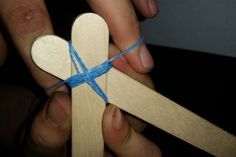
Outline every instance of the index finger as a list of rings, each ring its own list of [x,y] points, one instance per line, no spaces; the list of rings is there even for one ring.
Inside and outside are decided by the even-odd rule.
[[[52,34],[53,32],[52,26],[50,20],[46,7],[43,0],[20,0],[22,1],[16,0],[0,0],[0,16],[2,20],[9,32],[11,36],[13,41],[17,48],[21,56],[27,65],[36,80],[41,86],[45,88],[53,84],[59,80],[40,69],[32,62],[30,51],[31,51],[31,46],[35,38],[40,35],[47,34]]]
[[[129,0],[118,0],[120,1],[115,0],[111,1],[112,0],[88,0],[88,2],[94,11],[101,15],[105,20],[108,24],[111,34],[112,37],[115,43],[122,51],[126,49],[132,45],[138,40],[141,38],[140,28],[139,23],[137,18],[131,1]],[[140,47],[125,55],[125,57],[134,69],[138,72],[144,73],[150,71],[154,64],[151,56],[145,44],[142,44]]]

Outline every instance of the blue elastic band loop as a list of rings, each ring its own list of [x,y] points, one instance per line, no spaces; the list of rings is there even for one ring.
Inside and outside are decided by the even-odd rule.
[[[99,86],[95,80],[96,78],[101,76],[102,75],[107,73],[112,67],[111,62],[115,60],[117,58],[133,50],[138,47],[143,43],[144,39],[144,37],[142,37],[133,45],[124,51],[114,56],[108,60],[105,61],[99,65],[94,67],[90,69],[87,69],[87,68],[83,61],[74,48],[71,42],[68,42],[70,56],[77,73],[77,74],[74,75],[61,82],[58,83],[48,88],[47,90],[51,90],[50,89],[59,87],[65,84],[65,83],[69,85],[72,89],[73,88],[80,85],[80,84],[87,83],[99,96],[103,98],[103,100],[107,103],[109,103],[108,99],[106,95],[103,91]],[[79,70],[78,66],[80,66],[83,72],[79,72]]]

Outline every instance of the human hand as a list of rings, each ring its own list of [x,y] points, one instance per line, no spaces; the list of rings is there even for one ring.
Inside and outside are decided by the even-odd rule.
[[[71,112],[70,99],[65,93],[55,93],[52,97],[46,104],[39,114],[35,118],[32,124],[30,132],[26,138],[26,142],[25,153],[29,156],[66,156],[67,149],[66,144],[70,136],[71,120]],[[125,115],[121,113],[120,109],[110,104],[106,109],[104,113],[103,120],[103,132],[104,140],[107,146],[118,156],[130,157],[131,156],[161,156],[159,148],[154,144],[139,133],[137,133],[141,130],[139,124],[137,128],[137,121],[130,121]],[[113,66],[130,76],[136,79],[150,87],[153,87],[152,83],[149,77],[146,75],[138,73],[125,61],[121,58],[119,58],[113,62]],[[115,45],[111,45],[110,50],[112,55],[118,53],[118,49]]]
[[[127,120],[127,119],[121,111],[120,109],[112,105],[109,105],[106,109],[104,114],[103,121],[103,132],[104,140],[106,144],[115,156],[122,157],[146,157],[144,156],[153,157],[162,157],[161,152],[159,148],[153,143],[147,139],[141,134],[135,130],[132,126]],[[106,153],[108,157],[112,156],[110,152],[106,152]]]
[[[38,83],[44,88],[48,87],[60,81],[41,70],[32,62],[30,52],[31,45],[34,39],[40,35],[45,34],[52,34],[53,30],[51,24],[46,8],[42,0],[37,0],[33,1],[23,0],[20,2],[16,0],[9,1],[3,0],[0,3],[0,16],[9,31],[14,42],[24,60]],[[114,40],[120,49],[125,49],[135,42],[140,38],[139,25],[132,6],[130,2],[126,1],[120,3],[118,9],[126,9],[120,11],[118,15],[120,14],[120,18],[112,18],[117,15],[115,10],[107,10],[103,11],[101,4],[105,4],[103,0],[96,4],[90,1],[90,5],[99,13],[103,16],[108,23],[110,29]],[[58,151],[60,145],[60,150],[64,149],[65,142],[69,131],[67,126],[68,120],[66,122],[66,128],[63,128],[64,124],[60,124],[63,126],[51,127],[46,115],[48,106],[56,106],[56,109],[60,108],[60,104],[56,103],[58,99],[63,102],[62,106],[70,106],[65,104],[70,104],[67,99],[63,101],[63,96],[55,94],[51,100],[41,112],[37,116],[32,126],[32,136],[41,134],[34,134],[33,128],[37,127],[42,129],[34,129],[42,131],[49,129],[48,132],[52,131],[52,135],[59,136],[59,145],[52,143],[58,146],[51,149]],[[127,67],[128,63],[122,63],[118,61],[114,61],[113,65],[120,70],[143,82],[151,82],[144,74],[140,74],[134,71],[142,72],[146,72],[152,68],[152,61],[147,53],[145,57],[151,65],[147,68],[142,67],[141,60],[139,57],[139,49],[136,49],[135,52],[126,55],[126,59],[132,66]],[[144,125],[131,125],[138,122],[129,117],[130,125],[137,130],[141,130]],[[148,16],[148,11],[145,12],[145,5],[141,5],[141,1],[134,2],[134,4]],[[128,13],[127,20],[125,20],[121,30],[116,24],[122,17],[126,17],[126,13]],[[53,132],[61,131],[62,129],[65,134],[64,138]],[[31,142],[36,143],[38,149],[37,138],[32,138]],[[52,139],[55,136],[48,136],[45,141]],[[115,11],[110,18],[108,16],[110,11]],[[119,34],[123,33],[124,37]],[[125,26],[129,26],[126,30]],[[59,115],[63,113],[56,113]],[[58,90],[64,90],[63,88]]]
[[[39,36],[45,34],[53,34],[53,30],[50,18],[43,0],[36,0],[32,1],[28,0],[20,0],[22,1],[14,0],[0,0],[0,16],[20,54],[30,70],[35,79],[41,87],[46,88],[58,82],[59,80],[38,68],[32,61],[30,53],[32,42]],[[140,37],[140,27],[134,10],[134,6],[146,17],[154,17],[158,11],[156,0],[122,0],[118,1],[102,0],[88,0],[88,2],[95,12],[102,16],[108,24],[114,42],[120,50],[124,50],[137,41]],[[141,47],[125,55],[125,58],[136,71],[142,73],[148,72],[153,66],[153,62],[151,56],[146,48],[145,43]],[[4,45],[5,48],[4,39],[0,38],[0,45]],[[5,50],[0,52],[0,57],[3,58]],[[57,91],[65,90],[65,86],[57,89]],[[51,90],[48,94],[54,93]]]
[[[145,124],[137,119],[130,115],[125,114],[117,107],[111,104],[111,105],[107,106],[103,116],[103,134],[104,140],[109,149],[117,156],[128,157],[142,157],[146,156],[151,157],[162,157],[161,152],[159,148],[153,143],[147,139],[139,133],[145,128]],[[151,80],[148,75],[139,73],[135,71],[129,63],[122,57],[115,59],[112,63],[115,68],[119,70],[142,83],[151,88],[155,88]],[[117,55],[115,54],[120,53],[118,48],[115,45],[111,44],[109,48],[110,50],[110,56]],[[113,156],[108,152],[106,152],[108,157]]]
[[[1,20],[5,26],[12,40],[21,56],[32,74],[37,82],[44,88],[48,87],[53,84],[59,81],[58,79],[52,76],[38,68],[32,61],[30,52],[31,50],[31,46],[36,37],[45,34],[53,34],[53,31],[50,19],[45,5],[43,0],[33,0],[35,1],[27,0],[21,0],[23,1],[15,0],[0,0],[0,16]],[[6,45],[3,38],[1,41],[2,45]]]
[[[136,7],[139,12],[146,18],[151,18],[156,16],[159,10],[156,0],[87,0],[92,9],[101,16],[102,16],[107,23],[113,40],[116,46],[122,51],[126,49],[131,45],[140,39],[142,35],[141,36],[140,24],[136,16],[134,8]],[[149,72],[152,68],[154,64],[151,56],[144,43],[143,45],[129,53],[125,55],[125,58],[136,71],[140,73],[144,73]]]

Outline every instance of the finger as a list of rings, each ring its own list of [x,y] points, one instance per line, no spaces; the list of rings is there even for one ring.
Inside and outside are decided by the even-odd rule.
[[[106,109],[104,113],[103,120],[103,134],[105,142],[109,148],[113,151],[114,151],[117,156],[128,157],[141,157],[145,156],[152,157],[157,157],[161,156],[161,153],[159,149],[155,144],[148,140],[140,134],[134,131],[124,117],[121,112],[120,109],[112,105],[111,105],[106,108]]]
[[[32,43],[38,35],[48,34],[52,34],[53,32],[49,16],[43,0],[35,0],[31,1],[27,0],[0,0],[0,16],[2,20],[9,32],[20,54],[26,63],[37,82],[43,87],[46,88],[59,81],[56,78],[51,76],[45,72],[39,69],[32,61],[30,52]]]
[[[133,69],[133,68],[127,61],[125,57],[122,56],[116,59],[112,62],[113,67],[122,72],[126,74],[132,78],[149,87],[150,88],[154,89],[154,85],[150,77],[146,74],[139,73]],[[109,58],[121,52],[117,46],[113,44],[110,44],[109,47]]]
[[[111,35],[115,43],[122,51],[128,48],[132,45],[138,40],[140,39],[141,35],[139,23],[136,16],[132,3],[128,0],[110,1],[112,0],[88,0],[88,2],[94,11],[99,14],[104,18],[107,23],[110,30]],[[151,56],[145,44],[142,44],[142,45],[131,52],[130,52],[124,56],[127,60],[136,71],[143,73],[145,73],[151,70],[154,64]]]
[[[70,135],[71,115],[71,111],[70,100],[69,96],[63,93],[55,93],[51,99],[44,108],[37,116],[34,120],[32,125],[31,132],[30,136],[29,136],[27,145],[26,154],[29,156],[60,156],[65,156],[66,150],[65,146],[68,139]]]
[[[147,123],[130,114],[128,113],[124,113],[124,115],[126,119],[132,128],[137,132],[141,132],[147,127]]]
[[[123,56],[121,56],[112,62],[112,64],[115,68],[131,77],[136,80],[153,89],[154,87],[154,85],[150,77],[146,74],[142,74],[135,71],[126,60]],[[146,127],[146,123],[127,113],[125,115],[128,121],[132,127],[135,131],[140,132]],[[109,57],[111,57],[119,53],[120,53],[120,51],[114,44],[110,44],[109,47]]]
[[[5,41],[1,32],[1,29],[0,31],[0,67],[4,64],[7,54],[7,47]]]
[[[155,0],[132,0],[132,1],[137,9],[138,9],[140,13],[144,16],[148,18],[152,18],[156,16],[157,15],[159,11],[159,7],[157,1]]]

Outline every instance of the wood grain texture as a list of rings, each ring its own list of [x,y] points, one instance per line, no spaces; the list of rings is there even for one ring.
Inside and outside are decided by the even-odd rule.
[[[71,76],[71,61],[70,56],[68,50],[68,42],[61,38],[54,35],[43,35],[45,36],[38,37],[33,44],[31,50],[32,59],[36,64],[38,66],[45,71],[63,80],[64,80]]]
[[[216,156],[229,157],[236,157],[236,138],[232,135],[190,111],[186,109],[167,98],[152,90],[148,88],[142,84],[132,79],[120,72],[114,69],[112,69],[108,74],[107,91],[110,102],[111,103],[116,105],[120,108],[132,114],[157,127],[199,148],[211,154]]]
[[[72,89],[72,157],[78,157],[82,156],[84,157],[103,156],[104,150],[104,145],[102,133],[102,117],[105,107],[105,102],[86,84],[84,84]],[[104,20],[96,14],[89,13],[79,16],[76,20],[72,28],[72,43],[75,48],[83,60],[86,64],[87,68],[91,68],[101,63],[107,59],[108,53],[108,41],[109,37],[108,28]],[[37,38],[33,44],[31,52],[34,62],[42,69],[61,79],[65,80],[73,74],[75,74],[75,69],[72,64],[69,53],[68,42],[61,38],[53,35],[47,35]],[[96,81],[106,94],[106,82],[107,76],[104,75],[96,79]],[[81,73],[82,70],[79,68]]]
[[[72,156],[75,157],[102,157],[104,150],[104,145],[102,133],[102,118],[105,107],[105,103],[102,98],[98,96],[92,88],[86,84],[82,84],[72,90],[72,151]],[[75,21],[72,30],[72,42],[75,48],[81,57],[88,68],[91,68],[101,63],[107,59],[108,53],[108,37],[109,37],[107,25],[102,18],[94,14],[83,14]],[[108,76],[104,75],[96,79],[97,82],[104,92],[106,92],[106,82]],[[75,74],[75,69],[72,67],[72,73]]]

